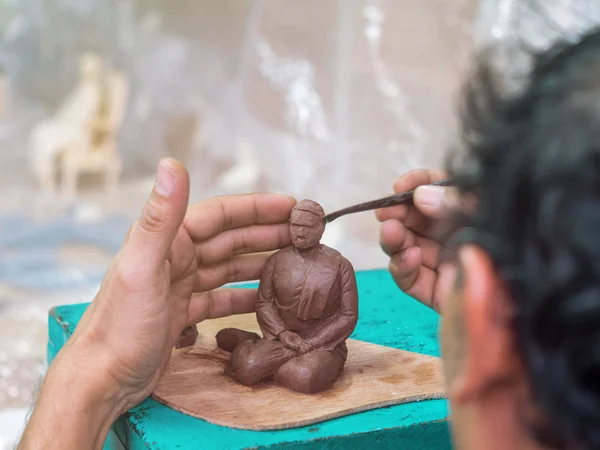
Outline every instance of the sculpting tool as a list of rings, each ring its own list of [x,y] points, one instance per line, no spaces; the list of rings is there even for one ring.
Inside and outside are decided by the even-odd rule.
[[[324,217],[324,222],[329,223],[342,216],[355,213],[393,206],[404,204],[410,204],[413,200],[414,190],[396,194],[382,198],[350,206],[332,213],[328,214]],[[446,179],[429,184],[432,186],[451,186],[455,183],[450,179]]]

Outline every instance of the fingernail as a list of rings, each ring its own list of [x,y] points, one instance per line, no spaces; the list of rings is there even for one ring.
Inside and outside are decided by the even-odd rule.
[[[422,206],[433,208],[437,208],[441,206],[445,193],[445,188],[438,186],[419,186],[416,190],[414,195],[415,201]]]
[[[156,192],[160,195],[165,197],[169,197],[173,193],[176,183],[177,179],[176,175],[172,169],[167,161],[163,160],[159,164],[157,178],[155,188]]]

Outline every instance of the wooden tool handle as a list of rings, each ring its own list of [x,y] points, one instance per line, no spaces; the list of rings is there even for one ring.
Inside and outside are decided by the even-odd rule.
[[[325,222],[328,223],[342,216],[355,213],[382,208],[403,204],[410,204],[413,200],[414,190],[409,191],[374,200],[354,205],[329,214],[324,217]],[[435,186],[453,186],[453,181],[449,179],[442,180],[429,184]]]

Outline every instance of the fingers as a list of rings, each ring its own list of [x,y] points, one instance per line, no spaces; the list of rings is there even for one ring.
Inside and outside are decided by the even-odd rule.
[[[453,210],[459,206],[458,199],[458,194],[456,188],[435,186],[420,186],[415,190],[414,197],[414,204],[424,215],[436,219],[446,218]]]
[[[394,193],[400,193],[413,190],[422,185],[426,185],[447,178],[447,173],[440,170],[416,169],[408,172],[396,180],[393,186]],[[400,220],[404,220],[408,211],[411,207],[407,205],[401,205],[392,207],[380,209],[376,211],[377,218],[382,222],[391,218],[396,218]]]
[[[444,179],[447,175],[444,171],[424,170],[420,169],[408,173],[397,180],[394,186],[394,191],[399,192],[415,189],[413,205],[402,205],[381,209],[376,212],[377,218],[382,222],[392,219],[396,219],[402,222],[406,228],[421,236],[432,238],[441,239],[443,235],[440,219],[448,218],[452,210],[458,207],[458,194],[455,188],[436,186],[432,186],[428,184]],[[432,235],[438,233],[437,237]],[[437,228],[432,230],[433,226]]]
[[[194,325],[205,320],[228,316],[236,314],[242,314],[254,312],[257,294],[257,289],[229,288],[194,294],[191,299],[188,309],[188,321],[187,326]]]
[[[440,219],[449,218],[451,211],[459,207],[457,189],[430,185],[435,182],[445,179],[448,175],[444,171],[419,169],[412,171],[399,178],[394,185],[394,192],[398,193],[414,190],[413,204],[403,205],[382,209],[376,212],[377,218],[382,222],[380,238],[381,247],[390,257],[389,270],[400,289],[425,304],[439,311],[448,293],[453,281],[453,272],[444,265],[440,265],[441,247],[437,241],[443,241],[445,221]]]
[[[398,206],[393,206],[376,210],[375,214],[378,221],[381,222],[392,219],[395,219],[403,221],[406,217],[410,207],[415,208],[411,205],[396,205]]]
[[[432,306],[433,292],[437,276],[436,272],[422,264],[422,256],[420,247],[411,247],[402,252],[395,255],[391,258],[389,268],[391,274],[397,284],[402,291],[423,303],[431,307]]]
[[[404,226],[421,236],[434,241],[440,242],[444,242],[452,232],[456,224],[451,221],[452,211],[457,211],[461,206],[459,205],[457,189],[448,187],[422,186],[415,190],[415,207],[409,209],[403,222]]]
[[[207,291],[218,288],[228,283],[247,281],[258,280],[266,262],[272,253],[256,253],[254,254],[238,256],[212,266],[203,267],[198,270],[197,284],[195,290],[200,292]]]
[[[380,230],[380,244],[384,252],[389,256],[390,256],[408,248],[415,246],[416,242],[414,234],[410,232],[404,227],[400,221],[391,218],[383,223]]]
[[[441,170],[425,169],[417,169],[408,172],[396,180],[393,186],[394,192],[398,193],[416,189],[418,186],[430,184],[435,182],[443,180],[448,177],[447,172]]]
[[[421,237],[417,236],[409,231],[400,221],[392,219],[382,223],[380,238],[380,244],[383,250],[388,256],[393,257],[398,254],[406,251],[413,247],[418,247],[421,249],[422,263],[427,267],[436,271],[440,258],[441,247],[437,242]]]
[[[230,258],[244,254],[277,250],[291,244],[290,231],[288,222],[279,224],[255,225],[226,231],[208,240],[196,244],[195,248],[197,258],[199,265],[213,265],[224,261]]]
[[[424,264],[422,250],[418,247],[411,247],[400,253],[395,254],[390,261],[389,269],[392,276],[399,288],[405,293],[413,297],[425,305],[430,307],[439,313],[442,313],[444,301],[451,291],[456,275],[456,268],[454,265],[447,263],[438,266],[437,271]]]
[[[156,183],[150,197],[144,206],[139,220],[128,238],[126,252],[132,264],[136,262],[142,267],[162,265],[186,213],[189,195],[189,177],[187,172],[181,164],[173,159],[162,159],[159,165]]]
[[[261,194],[249,194],[218,197],[190,206],[184,223],[192,239],[197,242],[207,240],[225,231],[257,224],[274,224],[288,222],[291,211],[296,202],[293,197],[275,194],[259,193]]]

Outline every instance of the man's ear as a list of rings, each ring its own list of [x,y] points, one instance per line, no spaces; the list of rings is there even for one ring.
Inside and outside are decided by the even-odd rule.
[[[504,283],[497,273],[490,257],[482,248],[470,244],[463,247],[459,253],[459,259],[462,281],[462,305],[464,341],[462,370],[453,387],[453,394],[457,401],[468,400],[483,396],[512,378],[517,368],[516,358],[513,351],[514,339],[512,330],[510,326],[513,308],[508,291]]]

